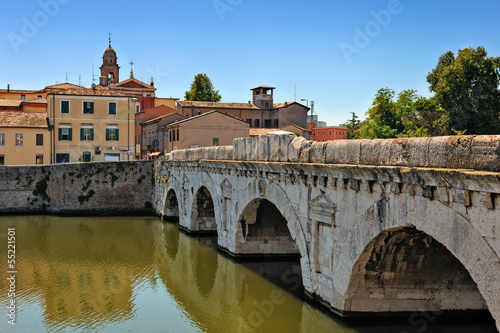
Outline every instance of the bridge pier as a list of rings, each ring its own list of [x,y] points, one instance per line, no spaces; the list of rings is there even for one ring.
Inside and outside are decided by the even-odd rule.
[[[157,181],[153,198],[158,215],[174,215],[178,212],[180,225],[192,232],[217,231],[219,248],[236,257],[243,256],[300,255],[303,284],[307,294],[341,316],[396,314],[408,314],[417,311],[467,311],[488,310],[500,326],[500,172],[486,171],[417,167],[310,163],[323,160],[314,154],[326,154],[329,144],[309,143],[294,139],[285,150],[304,162],[292,161],[240,161],[227,159],[228,148],[224,149],[224,158],[217,159],[217,151],[212,148],[205,155],[215,159],[201,159],[202,149],[195,152],[178,152],[175,158],[156,165]],[[238,141],[233,155],[252,154],[252,149],[272,140],[259,138]],[[418,157],[442,148],[425,149]],[[466,159],[453,154],[454,159],[462,161]],[[482,152],[487,151],[482,137]],[[356,141],[349,141],[349,146],[356,146]],[[499,147],[500,137],[493,142]],[[460,148],[460,152],[471,151]]]

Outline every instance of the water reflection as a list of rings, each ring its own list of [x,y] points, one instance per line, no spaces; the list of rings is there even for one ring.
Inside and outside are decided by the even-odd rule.
[[[19,310],[17,326],[10,326],[4,318],[0,319],[0,331],[15,332],[267,332],[417,332],[418,327],[400,327],[350,328],[301,300],[300,268],[294,263],[237,264],[216,251],[216,238],[195,238],[179,233],[177,225],[163,222],[156,218],[89,218],[34,216],[0,217],[0,233],[5,233],[8,227],[16,227],[17,267],[17,287]],[[6,296],[8,287],[4,279],[0,283],[0,293]],[[1,271],[6,271],[6,256],[0,256]],[[0,248],[6,248],[6,237],[0,237]],[[491,324],[490,332],[496,332]],[[285,291],[282,287],[295,293]]]

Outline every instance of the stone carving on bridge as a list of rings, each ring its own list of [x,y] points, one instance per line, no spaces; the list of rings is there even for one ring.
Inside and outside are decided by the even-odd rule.
[[[231,211],[233,191],[233,188],[231,184],[227,178],[221,183],[222,194],[222,198],[223,202],[222,207],[222,229],[227,232],[230,220],[229,222],[229,220],[232,215]]]
[[[315,272],[331,277],[331,273],[333,268],[333,234],[336,226],[335,217],[337,206],[332,199],[326,196],[325,192],[321,190],[320,194],[309,202],[311,225],[314,228],[311,230],[312,236],[313,266]]]

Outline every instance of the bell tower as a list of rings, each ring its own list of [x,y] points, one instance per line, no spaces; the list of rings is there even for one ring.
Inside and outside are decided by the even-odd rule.
[[[104,52],[103,57],[103,63],[99,70],[101,70],[100,83],[101,86],[108,86],[119,82],[119,67],[117,63],[117,56],[115,50],[111,46],[111,35],[110,33],[109,42],[109,46]]]

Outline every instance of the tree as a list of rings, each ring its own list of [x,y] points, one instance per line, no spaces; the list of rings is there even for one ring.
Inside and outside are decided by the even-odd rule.
[[[449,115],[445,110],[441,108],[436,100],[423,97],[421,97],[416,101],[414,102],[410,110],[406,113],[404,115],[402,119],[408,136],[413,137],[449,135],[451,132],[449,126]]]
[[[450,125],[456,131],[465,131],[469,134],[500,134],[500,93],[499,89],[500,79],[500,57],[487,57],[487,53],[483,46],[476,49],[468,48],[458,51],[457,58],[451,50],[441,55],[436,66],[427,76],[427,80],[430,85],[430,90],[435,93],[436,101],[449,113]]]
[[[356,132],[359,128],[360,121],[356,119],[359,117],[357,116],[356,116],[354,112],[350,112],[352,113],[352,119],[348,120],[346,125],[347,129],[347,139],[351,139],[355,138]]]
[[[186,91],[184,99],[187,101],[202,101],[219,102],[221,99],[221,97],[218,90],[214,90],[213,86],[209,77],[205,74],[197,74],[194,79],[194,82],[192,83],[189,91]]]

